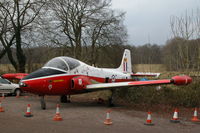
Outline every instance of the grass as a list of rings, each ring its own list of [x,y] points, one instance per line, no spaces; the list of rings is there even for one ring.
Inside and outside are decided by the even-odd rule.
[[[15,73],[16,72],[14,68],[11,64],[0,64],[0,74],[9,73]],[[36,63],[34,64],[32,64],[26,65],[26,72],[29,73],[38,69],[42,67],[43,65]]]
[[[166,67],[162,64],[137,64],[133,66],[133,71],[136,72],[166,72]]]
[[[15,72],[15,71],[14,67],[10,64],[0,64],[0,74],[6,73],[10,73]]]
[[[133,66],[134,73],[135,72],[166,72],[166,69],[164,65],[162,64],[137,64]],[[15,72],[15,71],[14,67],[10,64],[0,64],[0,73],[8,73]],[[35,63],[36,64],[31,64],[26,66],[28,72],[28,68],[29,70],[33,70],[37,69],[43,65],[39,64]]]

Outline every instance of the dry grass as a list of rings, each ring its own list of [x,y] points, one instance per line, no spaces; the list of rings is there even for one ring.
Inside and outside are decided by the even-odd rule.
[[[160,78],[164,78],[171,77],[175,75],[179,75],[182,74],[188,75],[192,77],[200,77],[200,72],[190,71],[179,72],[175,72],[171,71],[172,72],[167,71],[165,66],[162,64],[137,64],[133,66],[133,71],[136,72],[156,72],[161,73],[161,74]],[[0,64],[0,74],[6,73],[10,73],[15,72],[15,71],[14,67],[10,64]],[[28,73],[33,71],[41,67],[42,67],[43,63],[42,65],[40,64],[35,63],[35,64],[28,65],[26,66],[27,70]]]
[[[0,74],[9,73],[15,73],[16,72],[14,68],[11,64],[0,64]],[[35,63],[33,64],[26,65],[26,72],[29,73],[34,71],[42,67],[44,65],[42,64]]]
[[[166,67],[162,64],[137,64],[133,66],[133,71],[136,72],[166,72]]]
[[[135,72],[166,72],[166,69],[164,65],[162,64],[137,64],[133,66],[134,73]],[[0,73],[8,73],[15,72],[15,71],[14,67],[10,64],[0,64]],[[39,64],[30,64],[32,65],[30,66],[30,65],[28,66],[27,67],[28,70],[28,67],[31,67],[33,68],[30,70],[34,70],[42,66]]]
[[[0,64],[0,71],[1,75],[3,73],[10,73],[15,72],[15,71],[14,67],[10,64]]]

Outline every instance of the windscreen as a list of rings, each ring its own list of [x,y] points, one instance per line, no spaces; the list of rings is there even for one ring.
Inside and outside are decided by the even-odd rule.
[[[38,78],[48,76],[57,75],[61,74],[65,74],[65,72],[57,70],[47,68],[43,68],[41,69],[40,69],[34,72],[23,78],[23,80],[31,79],[34,78]]]

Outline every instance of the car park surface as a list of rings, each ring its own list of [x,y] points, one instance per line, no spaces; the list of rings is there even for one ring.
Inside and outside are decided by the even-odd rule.
[[[156,126],[148,126],[144,125],[145,120],[146,122],[147,113],[142,111],[136,111],[132,109],[128,109],[123,106],[113,107],[115,108],[108,108],[104,105],[100,105],[92,101],[88,101],[83,99],[77,98],[72,98],[72,103],[62,103],[60,109],[60,114],[64,121],[53,121],[53,117],[55,116],[56,108],[56,104],[59,103],[59,97],[55,97],[49,96],[46,97],[47,103],[47,110],[41,110],[39,102],[39,97],[35,96],[23,97],[18,98],[14,97],[7,97],[2,101],[2,105],[6,112],[0,112],[0,129],[2,133],[10,133],[14,132],[18,133],[58,133],[56,132],[62,133],[66,132],[75,133],[79,132],[84,133],[89,133],[87,132],[95,133],[100,133],[104,132],[109,133],[109,132],[122,133],[122,132],[126,133],[133,132],[142,133],[146,132],[151,133],[187,133],[192,132],[197,133],[200,129],[200,125],[191,123],[188,119],[182,119],[180,123],[173,124],[169,122],[170,118],[163,117],[162,115],[154,113],[152,115],[152,119]],[[109,126],[103,123],[106,117],[106,112],[108,109],[112,110],[110,115],[112,120],[113,124]],[[27,104],[31,104],[31,112],[34,116],[29,118],[23,116],[25,115]]]

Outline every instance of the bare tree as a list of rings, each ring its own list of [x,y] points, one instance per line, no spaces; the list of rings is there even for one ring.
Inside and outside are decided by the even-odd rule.
[[[25,72],[26,58],[26,57],[22,48],[22,41],[23,43],[22,37],[22,33],[26,31],[39,14],[42,8],[45,3],[43,0],[21,0],[23,1],[15,0],[2,0],[4,1],[0,3],[0,15],[6,19],[3,20],[1,19],[2,32],[1,37],[1,43],[4,47],[9,58],[16,71],[21,72]],[[10,48],[11,44],[15,44],[16,52],[16,57],[17,61],[13,58],[12,54],[12,50]]]
[[[195,16],[196,20],[195,22],[197,23],[195,23],[196,25],[195,24],[197,39],[198,37],[197,42],[199,45],[200,43],[200,38],[199,40],[200,36],[200,9],[197,9],[196,12],[196,18]],[[200,70],[200,46],[195,49],[198,51],[197,61],[198,65],[198,70]]]
[[[191,56],[189,50],[189,46],[187,42],[189,40],[195,38],[196,34],[196,24],[195,17],[192,10],[191,14],[188,14],[187,10],[185,13],[185,14],[179,17],[175,16],[171,17],[170,21],[170,25],[173,36],[173,38],[183,38],[184,41],[180,42],[182,43],[181,45],[177,45],[177,51],[179,58],[180,56],[180,60],[179,62],[182,66],[182,68],[189,69],[190,65],[191,65],[190,56]]]
[[[123,22],[124,13],[122,12],[121,11],[118,15],[114,15],[113,11],[111,10],[110,10],[106,12],[103,10],[104,11],[100,11],[99,14],[94,16],[89,19],[91,19],[90,23],[90,27],[85,30],[85,33],[88,37],[88,41],[87,39],[88,45],[91,45],[91,54],[89,54],[90,58],[90,63],[95,65],[98,58],[98,50],[103,46],[116,44],[115,45],[121,44],[121,45],[126,43],[127,41],[127,32],[124,27]]]
[[[66,35],[68,40],[67,44],[70,44],[72,54],[75,58],[82,59],[86,59],[81,55],[83,55],[83,51],[82,46],[89,46],[91,49],[91,54],[88,54],[91,59],[89,62],[94,65],[96,60],[98,56],[96,46],[99,46],[107,40],[112,38],[108,38],[108,36],[111,37],[111,34],[114,34],[113,29],[117,27],[118,27],[119,30],[119,24],[122,20],[124,13],[119,13],[118,15],[114,15],[114,13],[110,8],[110,0],[101,0],[97,1],[89,0],[58,0],[51,3],[50,4],[52,9],[55,14],[56,17],[59,22],[58,26],[61,30]],[[59,45],[59,40],[57,42]],[[117,33],[117,30],[114,32]],[[104,42],[103,40],[104,37]],[[116,38],[116,34],[115,35]]]
[[[195,31],[196,30],[195,23],[195,18],[192,10],[191,14],[188,14],[188,11],[185,11],[185,14],[179,17],[175,16],[171,16],[170,21],[170,25],[172,33],[174,37],[179,37],[183,38],[187,40],[192,39],[190,38],[194,37]]]

